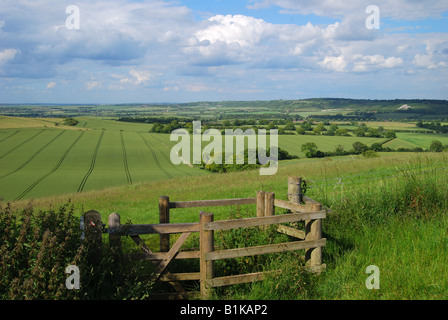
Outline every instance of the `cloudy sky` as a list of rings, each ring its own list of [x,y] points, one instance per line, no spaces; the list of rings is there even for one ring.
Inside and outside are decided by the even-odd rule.
[[[133,103],[237,100],[299,99],[317,97],[335,97],[380,99],[413,98],[448,99],[448,0],[438,0],[186,0],[0,0],[0,103]],[[374,4],[379,11],[365,10]]]

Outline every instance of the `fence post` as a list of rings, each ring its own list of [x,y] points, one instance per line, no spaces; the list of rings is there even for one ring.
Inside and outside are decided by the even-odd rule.
[[[322,264],[322,250],[321,246],[316,248],[305,249],[305,265],[311,269],[311,271],[315,271],[319,272],[319,268]],[[322,219],[315,219],[311,220],[305,220],[305,240],[318,240],[322,238]],[[312,211],[318,211],[322,210],[322,205],[318,203],[312,203],[310,206]]]
[[[85,240],[88,242],[91,249],[92,258],[94,263],[101,261],[102,247],[102,220],[101,215],[99,212],[92,210],[85,213],[84,212],[85,235]]]
[[[275,198],[275,193],[273,192],[266,192],[265,195],[265,216],[273,216],[275,212],[274,202]]]
[[[288,200],[294,203],[300,204],[303,200],[303,196],[301,188],[302,181],[302,177],[289,177],[288,180]]]
[[[201,211],[200,214],[200,285],[201,297],[204,299],[208,299],[211,294],[211,288],[208,287],[206,281],[214,278],[214,260],[206,261],[205,257],[207,253],[214,251],[214,231],[209,231],[205,230],[205,224],[214,221],[214,217],[213,213],[208,213]]]
[[[159,199],[159,223],[162,224],[166,223],[170,223],[169,211],[169,197],[167,196],[161,196]],[[160,243],[160,252],[168,252],[170,249],[170,236],[171,235],[168,234],[164,235],[159,235]]]
[[[121,251],[121,235],[111,234],[109,234],[109,245],[112,251],[116,253],[120,253]],[[117,213],[113,213],[109,215],[108,220],[108,224],[109,228],[119,228],[120,226],[120,215]]]
[[[258,191],[257,194],[256,201],[257,217],[263,217],[265,214],[265,192],[263,191]]]

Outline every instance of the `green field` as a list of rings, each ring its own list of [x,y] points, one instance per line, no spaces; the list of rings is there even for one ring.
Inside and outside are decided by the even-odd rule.
[[[170,134],[147,133],[152,125],[146,124],[119,122],[111,119],[80,118],[77,127],[68,127],[58,126],[46,127],[44,122],[32,119],[21,119],[9,118],[10,122],[4,119],[0,131],[0,196],[9,201],[14,200],[28,199],[67,193],[74,193],[92,190],[97,190],[120,185],[164,180],[186,176],[207,175],[206,171],[184,165],[174,165],[170,159],[170,150],[178,141],[170,141]],[[381,142],[385,139],[375,138],[340,137],[304,135],[279,135],[279,147],[301,158],[305,156],[301,151],[301,145],[307,142],[315,142],[321,151],[334,151],[336,145],[342,145],[347,151],[357,140],[369,145],[375,142]],[[202,147],[206,146],[209,142],[202,141]],[[269,147],[270,140],[268,136],[267,144]],[[225,145],[223,135],[223,150]]]
[[[385,147],[389,147],[394,149],[402,147],[403,148],[411,148],[420,147],[424,149],[429,148],[431,142],[436,140],[440,141],[444,145],[448,145],[448,134],[437,134],[423,133],[419,134],[409,133],[397,133],[397,138],[391,141],[384,144]]]
[[[119,123],[115,121],[90,119],[81,119],[78,130],[70,130],[55,128],[32,128],[28,127],[0,130],[0,196],[7,200],[15,200],[35,198],[59,194],[80,192],[145,181],[154,181],[186,176],[208,174],[198,169],[182,165],[177,167],[169,161],[169,153],[170,149],[163,141],[164,137],[148,133],[149,125]]]

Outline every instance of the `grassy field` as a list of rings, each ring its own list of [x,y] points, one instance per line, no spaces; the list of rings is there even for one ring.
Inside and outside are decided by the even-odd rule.
[[[0,195],[6,200],[27,199],[57,194],[73,193],[145,181],[154,181],[184,176],[208,174],[198,169],[185,166],[174,166],[169,159],[169,146],[162,143],[156,134],[148,134],[149,125],[130,124],[107,120],[81,119],[77,128],[55,127],[51,128],[35,127],[36,121],[19,120],[13,120],[11,126],[24,125],[19,127],[0,130]]]
[[[147,133],[152,125],[146,124],[119,122],[111,119],[87,118],[80,118],[77,127],[54,125],[61,120],[50,120],[4,117],[0,120],[0,196],[7,200],[29,199],[58,194],[81,192],[91,190],[99,190],[103,188],[146,181],[157,181],[185,176],[208,175],[206,171],[184,165],[173,165],[170,159],[170,150],[178,141],[170,141],[170,135],[165,134]],[[303,135],[279,135],[279,147],[296,156],[304,157],[300,146],[307,142],[315,142],[321,151],[334,151],[335,146],[342,145],[347,151],[355,141],[360,141],[368,145],[385,140],[378,138],[335,137]],[[210,142],[202,142],[203,147]]]
[[[446,234],[448,219],[445,213],[448,208],[447,172],[448,160],[445,154],[383,153],[377,158],[367,159],[357,156],[350,156],[327,159],[300,159],[283,162],[275,176],[259,176],[257,171],[227,173],[138,183],[96,191],[35,199],[32,204],[36,209],[60,206],[70,200],[78,213],[92,209],[99,210],[105,222],[109,213],[118,212],[123,222],[142,223],[158,223],[158,197],[167,194],[172,201],[253,197],[259,189],[275,192],[276,198],[287,199],[287,177],[293,175],[301,176],[312,182],[306,194],[334,210],[324,221],[323,231],[328,243],[323,250],[327,270],[319,276],[311,276],[300,271],[297,256],[293,254],[277,255],[260,260],[242,260],[237,264],[218,265],[219,273],[230,268],[235,272],[250,272],[251,268],[282,269],[282,275],[258,283],[226,287],[216,291],[216,299],[387,299],[447,299],[448,286],[445,276],[448,270],[445,258],[448,253],[448,245]],[[214,212],[216,221],[237,216],[256,216],[255,206],[246,206],[199,208],[171,210],[171,222],[197,222],[200,210]],[[370,264],[380,268],[380,290],[368,290],[364,284],[367,278],[366,269]],[[243,235],[252,234],[251,244],[266,237],[248,232],[227,237],[236,245],[247,237]],[[154,251],[158,249],[158,236],[148,236],[143,238]],[[23,200],[12,203],[13,210],[29,206],[28,201]],[[194,237],[185,247],[197,245]],[[138,250],[129,241],[130,250]],[[187,270],[193,265],[179,266]],[[217,246],[221,239],[218,234]]]
[[[410,133],[397,133],[397,138],[391,141],[384,144],[385,147],[389,147],[394,149],[402,147],[405,148],[410,148],[421,147],[426,150],[434,140],[438,140],[444,145],[448,145],[448,134],[436,134],[424,133],[420,134]]]

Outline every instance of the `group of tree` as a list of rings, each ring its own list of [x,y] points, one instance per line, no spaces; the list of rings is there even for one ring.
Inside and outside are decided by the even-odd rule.
[[[423,149],[422,147],[406,148],[401,147],[396,149],[393,149],[389,147],[386,147],[381,143],[376,142],[369,146],[361,142],[353,142],[351,150],[345,150],[344,146],[340,145],[336,146],[334,151],[323,151],[319,150],[317,145],[313,142],[308,142],[301,145],[301,150],[307,158],[320,158],[328,156],[338,156],[354,154],[361,154],[366,157],[371,157],[376,156],[376,152],[444,152],[448,152],[448,145],[444,146],[440,141],[434,139],[427,150]]]
[[[257,148],[256,150],[250,151],[246,148],[242,159],[238,159],[236,154],[233,155],[232,161],[227,161],[225,157],[225,153],[221,153],[216,156],[221,157],[221,163],[216,163],[216,161],[212,161],[209,163],[204,162],[204,159],[199,166],[201,168],[213,172],[218,172],[223,173],[228,172],[249,170],[258,168],[262,165],[259,160],[259,149]],[[285,150],[278,148],[278,160],[284,160],[295,159],[299,156],[291,155]],[[270,149],[261,153],[264,155],[271,157],[272,155]],[[250,156],[255,157],[257,163],[250,163]],[[250,152],[254,152],[251,155]],[[215,157],[215,155],[210,156]]]
[[[429,122],[430,123],[425,123],[421,120],[417,122],[416,126],[422,128],[433,130],[440,133],[448,133],[448,125],[441,125],[441,123],[437,121]]]
[[[73,126],[75,126],[80,122],[77,119],[69,117],[70,118],[64,118],[63,123],[62,121],[63,125]]]
[[[316,135],[337,136],[350,136],[350,131],[346,128],[341,128],[338,124],[325,121],[315,124],[314,120],[310,119],[302,122],[296,130],[297,133],[301,135],[310,134]],[[359,124],[355,129],[351,130],[355,136],[360,137],[368,137],[383,138],[392,139],[396,138],[396,133],[392,130],[386,130],[381,126],[377,128],[373,128],[369,127],[365,123]]]
[[[155,133],[160,133],[171,134],[174,130],[182,127],[182,125],[177,121],[179,120],[174,120],[169,123],[163,124],[158,122],[154,123],[150,130],[150,132]]]

